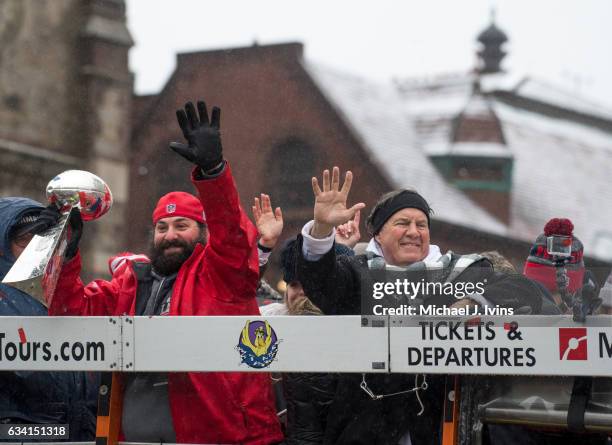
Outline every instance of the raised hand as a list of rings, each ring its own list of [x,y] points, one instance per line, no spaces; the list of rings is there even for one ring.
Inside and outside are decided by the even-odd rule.
[[[220,109],[217,107],[213,107],[210,122],[209,119],[205,101],[197,101],[197,107],[198,111],[197,113],[192,102],[185,103],[185,109],[177,110],[176,114],[179,125],[189,145],[173,142],[170,144],[170,148],[189,161],[197,165],[205,172],[212,170],[219,166],[223,161],[221,140],[220,135]]]
[[[356,211],[360,210],[365,207],[365,203],[360,203],[356,204],[350,208],[345,207],[352,182],[352,173],[349,171],[346,172],[344,183],[340,189],[340,172],[338,167],[334,167],[330,178],[330,174],[329,170],[324,170],[323,175],[323,189],[320,188],[318,181],[316,177],[312,177],[312,186],[315,198],[314,213],[314,224],[311,230],[311,235],[316,238],[323,238],[327,236],[331,233],[333,227],[343,224],[353,218]]]
[[[83,223],[81,215],[79,209],[73,208],[71,211],[69,218],[70,234],[69,240],[65,252],[65,258],[70,259],[76,255],[83,230]]]
[[[26,233],[31,233],[35,235],[40,234],[57,224],[61,216],[61,214],[58,208],[55,204],[51,204],[41,211],[37,219],[23,227],[15,233],[15,236],[20,236]]]
[[[361,237],[359,228],[360,220],[360,210],[356,211],[353,219],[347,222],[336,227],[336,232],[335,239],[336,243],[343,244],[352,249],[360,241]]]
[[[275,246],[282,232],[283,226],[283,220],[281,208],[277,207],[274,211],[272,208],[271,201],[269,195],[261,194],[261,198],[254,197],[254,204],[252,208],[253,215],[260,237],[259,243],[263,246],[271,249]]]

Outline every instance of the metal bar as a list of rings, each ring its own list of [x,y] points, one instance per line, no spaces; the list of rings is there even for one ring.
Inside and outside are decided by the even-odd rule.
[[[548,410],[504,408],[494,408],[490,407],[481,409],[480,418],[482,422],[487,423],[517,424],[526,425],[531,425],[541,427],[553,427],[567,429],[567,410]],[[591,432],[608,432],[612,431],[612,413],[600,413],[589,411],[585,411],[585,430]]]
[[[284,316],[264,318],[260,316],[165,317],[0,317],[0,371],[107,371],[130,372],[314,372],[439,374],[456,375],[589,376],[612,377],[612,317],[595,317],[580,325],[573,322],[571,316],[547,318],[549,325],[537,325],[539,317],[512,317],[519,327],[521,338],[510,338],[512,333],[504,329],[505,317],[480,317],[480,324],[493,323],[480,333],[474,328],[466,334],[465,326],[450,327],[447,319],[432,321],[423,326],[408,324],[382,329],[362,326],[361,316],[334,316],[316,317]],[[466,338],[448,338],[459,335]]]

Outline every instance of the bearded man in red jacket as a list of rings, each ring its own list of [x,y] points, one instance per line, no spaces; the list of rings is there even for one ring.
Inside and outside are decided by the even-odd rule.
[[[81,260],[79,254],[64,264],[50,312],[54,315],[259,315],[255,297],[259,274],[258,256],[256,247],[257,231],[241,208],[229,166],[223,158],[220,136],[220,109],[214,106],[209,120],[205,102],[198,102],[197,109],[191,102],[177,112],[178,121],[188,144],[170,143],[172,149],[195,165],[190,176],[199,194],[199,198],[184,192],[171,192],[160,199],[153,213],[154,237],[150,257],[126,253],[115,257],[109,262],[112,275],[111,281],[96,280],[85,287],[79,278]],[[127,442],[144,442],[273,444],[281,442],[283,438],[275,411],[269,375],[264,373],[190,372],[186,373],[137,373],[125,375],[123,396],[122,435]]]

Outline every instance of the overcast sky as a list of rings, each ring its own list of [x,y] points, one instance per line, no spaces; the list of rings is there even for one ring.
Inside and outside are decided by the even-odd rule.
[[[535,76],[612,107],[612,0],[604,0],[349,0],[126,0],[128,7],[128,23],[136,44],[130,54],[130,66],[136,77],[136,92],[141,93],[159,92],[173,70],[177,52],[245,46],[293,41],[304,42],[306,59],[371,79],[407,78],[467,71],[474,66],[477,34],[489,24],[491,7],[495,5],[497,25],[509,35],[508,54],[503,65],[507,71]]]

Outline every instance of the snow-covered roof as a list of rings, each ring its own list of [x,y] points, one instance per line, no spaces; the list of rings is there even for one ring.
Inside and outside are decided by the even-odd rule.
[[[575,223],[574,234],[581,239],[588,255],[607,260],[612,259],[612,193],[612,133],[570,120],[551,117],[509,105],[491,97],[488,103],[501,122],[506,145],[483,143],[454,144],[452,149],[467,155],[480,148],[495,155],[508,155],[514,158],[511,199],[511,218],[509,224],[502,223],[444,179],[429,159],[428,155],[449,152],[452,121],[468,104],[473,91],[474,75],[449,76],[422,82],[379,83],[344,74],[328,68],[305,62],[305,67],[323,92],[360,139],[373,160],[388,173],[395,187],[413,187],[423,193],[435,210],[434,218],[490,233],[531,242],[542,231],[544,225],[551,217],[568,217]],[[612,112],[557,90],[538,89],[532,81],[510,82],[501,75],[494,75],[480,85],[482,90],[506,90],[547,103],[612,120]]]
[[[575,111],[588,114],[605,119],[612,120],[612,110],[601,105],[593,102],[548,83],[537,79],[525,78],[514,88],[514,92],[521,96],[537,100]]]
[[[410,112],[410,103],[399,94],[396,85],[366,82],[362,79],[322,68],[317,65],[306,64],[306,68],[325,95],[336,108],[357,136],[361,138],[373,161],[384,171],[388,172],[392,182],[396,188],[411,187],[420,191],[427,199],[434,211],[435,219],[473,227],[473,219],[479,220],[478,229],[499,234],[506,234],[506,227],[457,189],[446,182],[419,146],[419,138],[415,131]]]
[[[612,213],[612,176],[610,172],[612,165],[612,134],[586,126],[497,103],[494,108],[502,123],[508,146],[514,155],[514,164],[512,194],[512,207],[510,229],[513,235],[532,239],[541,232],[546,221],[553,217],[565,217],[571,219],[575,226],[574,232],[584,244],[587,254],[610,260],[612,252],[600,252],[601,236],[612,236],[612,229],[609,224]]]

